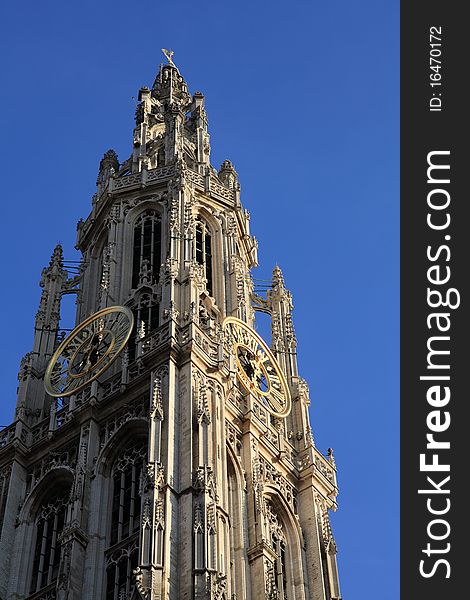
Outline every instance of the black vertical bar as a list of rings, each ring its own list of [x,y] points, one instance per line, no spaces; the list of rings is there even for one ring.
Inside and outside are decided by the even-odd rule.
[[[464,92],[468,87],[469,27],[464,17],[465,3],[428,1],[402,2],[401,10],[401,370],[401,600],[443,600],[467,596],[467,542],[469,530],[468,501],[466,493],[469,433],[466,418],[469,396],[466,374],[470,373],[469,288],[470,229],[469,156],[469,103]]]

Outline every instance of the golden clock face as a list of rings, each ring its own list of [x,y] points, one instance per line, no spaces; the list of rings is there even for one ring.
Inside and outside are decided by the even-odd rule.
[[[236,317],[227,317],[223,323],[223,327],[234,355],[237,369],[237,376],[240,382],[247,392],[253,394],[269,411],[274,416],[280,418],[285,417],[291,411],[291,400],[290,393],[285,376],[268,346],[258,334],[245,323]]]
[[[48,394],[55,397],[69,396],[76,393],[82,389],[89,383],[98,377],[113,363],[125,346],[131,334],[134,320],[132,312],[128,307],[114,306],[99,311],[77,326],[59,346],[53,356],[47,368],[45,375],[45,388]]]

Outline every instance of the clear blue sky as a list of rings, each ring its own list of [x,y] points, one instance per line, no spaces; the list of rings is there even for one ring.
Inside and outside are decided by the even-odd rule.
[[[3,6],[0,39],[2,61],[0,110],[2,182],[0,253],[4,289],[0,297],[3,341],[0,361],[2,388],[1,423],[11,422],[15,402],[16,376],[21,356],[31,349],[34,318],[40,295],[38,281],[56,243],[61,240],[66,258],[78,259],[74,249],[76,221],[88,214],[100,158],[112,146],[123,161],[131,152],[133,118],[138,88],[152,84],[165,47],[175,50],[174,59],[192,90],[206,94],[214,166],[228,158],[233,161],[242,183],[242,201],[252,214],[252,231],[260,242],[260,264],[254,277],[269,278],[273,265],[278,263],[293,294],[301,373],[310,383],[312,400],[311,415],[317,445],[323,452],[333,446],[339,470],[340,508],[333,517],[343,595],[346,600],[395,600],[398,596],[398,408],[399,110],[399,1],[278,2],[125,2],[118,0],[70,2],[9,2]]]

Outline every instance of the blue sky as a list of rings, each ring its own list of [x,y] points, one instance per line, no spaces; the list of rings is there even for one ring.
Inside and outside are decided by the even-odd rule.
[[[174,59],[193,92],[200,89],[206,96],[214,166],[229,158],[239,172],[244,206],[251,212],[251,228],[259,243],[260,266],[253,275],[262,279],[270,277],[272,267],[278,262],[293,293],[301,375],[311,384],[311,418],[317,445],[322,452],[333,446],[338,466],[340,510],[333,516],[343,597],[352,600],[395,600],[398,596],[398,439],[398,367],[399,69],[399,14],[397,1],[327,2],[254,3],[160,2],[85,1],[70,3],[48,0],[41,2],[6,3],[2,11],[0,46],[3,59],[0,110],[2,182],[0,253],[3,282],[9,282],[0,297],[4,342],[1,348],[2,397],[0,423],[10,423],[15,403],[16,376],[21,356],[31,349],[34,317],[40,297],[39,278],[57,241],[61,241],[68,260],[79,258],[74,248],[76,221],[88,214],[99,162],[106,149],[114,147],[122,161],[130,155],[134,112],[139,87],[152,84],[165,47],[175,50]]]

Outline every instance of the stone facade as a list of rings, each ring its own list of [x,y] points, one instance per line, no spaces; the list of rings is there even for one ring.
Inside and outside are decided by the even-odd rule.
[[[238,176],[230,161],[225,161],[218,172],[210,165],[210,141],[203,94],[192,94],[171,59],[159,72],[152,88],[140,89],[132,154],[122,165],[112,149],[102,157],[90,216],[78,224],[77,246],[84,258],[72,276],[58,245],[41,277],[42,296],[36,317],[34,347],[21,362],[15,421],[0,433],[0,600],[75,600],[210,600],[331,600],[340,598],[334,541],[328,513],[336,508],[337,485],[334,455],[323,456],[315,446],[308,415],[309,395],[307,383],[298,375],[291,295],[277,266],[265,296],[256,295],[250,270],[257,265],[257,242],[250,232],[248,212],[241,206]],[[77,295],[77,324],[99,309],[115,305],[129,306],[135,315],[135,328],[124,353],[101,377],[70,398],[53,399],[44,392],[44,371],[64,334],[59,330],[61,298],[69,293]],[[255,326],[258,311],[270,314],[272,326],[271,348],[286,375],[293,399],[291,414],[278,420],[239,385],[223,342],[222,319],[229,314]]]

